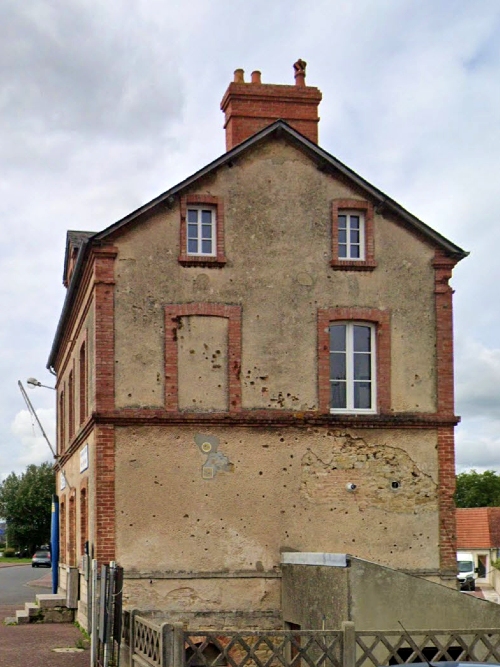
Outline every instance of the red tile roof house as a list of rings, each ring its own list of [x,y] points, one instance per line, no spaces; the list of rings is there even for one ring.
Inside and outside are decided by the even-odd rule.
[[[487,583],[500,590],[500,572],[495,576],[496,571],[491,564],[499,557],[500,543],[500,507],[482,507],[478,508],[460,508],[456,510],[457,538],[457,551],[470,553],[474,554],[475,565],[478,569],[477,583],[481,585]]]

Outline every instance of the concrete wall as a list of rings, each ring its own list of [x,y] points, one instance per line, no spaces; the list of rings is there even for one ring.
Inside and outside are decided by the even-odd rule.
[[[301,565],[283,565],[283,621],[299,624],[302,629],[320,629],[324,626],[329,629],[340,629],[342,621],[349,620],[354,622],[357,630],[401,630],[400,621],[408,630],[486,628],[498,627],[500,620],[500,606],[447,587],[349,556],[347,567],[336,567]]]
[[[375,214],[375,239],[378,268],[373,272],[333,271],[329,265],[331,250],[331,205],[334,198],[363,198],[350,187],[319,171],[304,155],[284,142],[273,141],[242,156],[232,168],[223,168],[198,183],[196,192],[217,196],[224,200],[226,264],[223,270],[181,266],[178,262],[180,213],[178,202],[112,240],[118,249],[116,277],[116,407],[164,406],[164,304],[207,301],[243,305],[243,352],[241,372],[243,408],[308,410],[317,408],[317,308],[360,306],[391,310],[392,352],[392,407],[394,411],[435,411],[435,338],[433,249],[394,221]],[[198,395],[206,385],[207,390],[220,383],[190,372],[191,362],[182,356],[180,370],[186,392]]]

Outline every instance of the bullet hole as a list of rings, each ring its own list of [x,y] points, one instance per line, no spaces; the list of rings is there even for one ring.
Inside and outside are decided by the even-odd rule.
[[[286,513],[285,510],[281,510],[280,513],[281,514],[285,514]]]
[[[282,436],[280,439],[280,442],[284,442],[285,440]]]
[[[195,354],[195,350],[193,349],[191,349],[190,352],[190,354]]]
[[[184,514],[183,518],[189,518],[189,515],[188,514]]]
[[[263,448],[269,448],[269,445],[267,444],[262,445]]]
[[[132,396],[132,394],[130,393],[128,393],[128,397],[131,398]]]
[[[206,533],[208,536],[210,533],[210,531],[207,530]]]
[[[262,476],[263,475],[263,471],[259,471],[259,475]]]
[[[355,541],[355,538],[352,538],[352,542],[355,543],[356,539]]]
[[[400,488],[401,484],[399,481],[392,481],[391,484],[391,488],[396,490]]]
[[[293,453],[292,455],[291,453],[290,458],[293,459],[294,457]]]

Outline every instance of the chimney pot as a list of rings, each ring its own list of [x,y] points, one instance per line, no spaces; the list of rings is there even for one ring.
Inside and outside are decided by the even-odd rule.
[[[293,66],[294,67],[295,85],[300,86],[305,86],[305,81],[306,69],[307,63],[299,58]]]
[[[234,82],[237,83],[244,83],[244,70],[240,68],[241,69],[236,69],[234,72]]]
[[[261,72],[259,71],[253,71],[251,74],[251,82],[255,84],[261,84]]]

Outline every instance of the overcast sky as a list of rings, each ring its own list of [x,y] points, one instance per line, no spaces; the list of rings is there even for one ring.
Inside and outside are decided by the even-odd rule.
[[[62,281],[66,229],[101,230],[225,152],[223,117],[218,105],[235,69],[262,70],[262,82],[293,84],[293,63],[300,57],[308,62],[307,83],[322,89],[320,145],[458,245],[472,253],[454,269],[457,413],[463,417],[457,432],[457,469],[500,469],[500,311],[499,306],[500,248],[500,0],[333,0],[181,0],[2,0],[0,7],[0,405],[0,478],[51,457],[33,425],[16,384],[33,375],[49,386],[55,381],[45,368],[65,292]],[[28,391],[50,437],[54,435],[54,391],[39,389]]]

